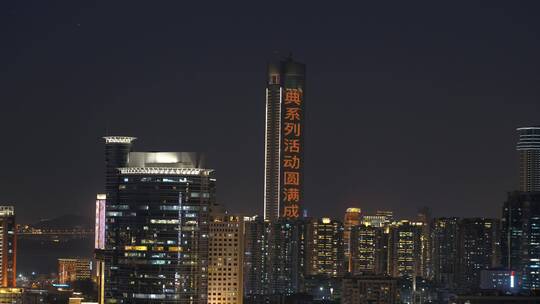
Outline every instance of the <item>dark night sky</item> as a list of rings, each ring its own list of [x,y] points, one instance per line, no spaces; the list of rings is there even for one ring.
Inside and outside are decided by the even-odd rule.
[[[356,205],[371,212],[379,208],[395,210],[399,216],[413,216],[420,205],[430,206],[436,216],[498,216],[506,191],[517,188],[516,126],[540,123],[540,19],[532,1],[478,2],[442,6],[440,1],[414,5],[406,1],[341,6],[331,1],[319,6],[310,2],[257,2],[253,4],[236,4],[230,1],[187,5],[182,1],[76,1],[1,1],[0,133],[2,139],[0,181],[0,203],[15,203],[21,222],[68,213],[92,214],[95,194],[103,189],[103,149],[100,138],[104,133],[137,136],[136,150],[207,151],[211,167],[217,170],[219,200],[235,212],[262,212],[265,64],[275,51],[290,52],[308,67],[306,162],[306,202],[312,215],[341,216],[346,207]]]

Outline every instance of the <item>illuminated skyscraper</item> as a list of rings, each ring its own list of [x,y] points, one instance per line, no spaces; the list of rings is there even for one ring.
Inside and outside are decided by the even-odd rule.
[[[104,290],[106,303],[207,303],[208,230],[209,208],[215,200],[215,180],[211,169],[204,169],[201,154],[184,152],[131,152],[131,137],[106,137],[106,181],[105,248],[96,250],[98,258],[104,262]]]
[[[422,252],[422,243],[421,239],[423,224],[419,222],[400,221],[391,225],[389,235],[389,261],[389,274],[394,277],[402,277],[410,279],[422,275],[422,266],[424,262]]]
[[[503,204],[503,215],[501,221],[501,252],[503,265],[506,269],[522,273],[522,288],[526,290],[540,290],[540,251],[540,192],[514,192],[509,193],[507,201]]]
[[[343,239],[344,247],[344,253],[347,271],[352,272],[351,258],[350,254],[351,248],[351,230],[356,226],[360,225],[361,221],[361,208],[348,208],[345,213],[343,225],[344,225]]]
[[[519,136],[519,140],[517,144],[517,150],[519,154],[519,190],[522,192],[540,192],[540,126],[533,127],[522,127],[517,129]]]
[[[432,245],[433,279],[439,284],[447,288],[453,288],[457,286],[459,277],[458,275],[459,261],[459,219],[454,217],[449,218],[435,218],[433,221],[432,236]]]
[[[16,287],[16,258],[17,242],[15,222],[15,214],[13,206],[0,206],[0,277],[1,287]]]
[[[264,219],[273,221],[280,217],[293,218],[301,217],[304,209],[303,203],[303,169],[305,105],[305,65],[294,61],[290,58],[268,65],[268,75],[266,91],[266,117],[265,142]]]
[[[244,244],[244,224],[241,218],[234,216],[225,216],[220,219],[216,219],[210,222],[209,227],[209,252],[208,275],[208,304],[243,304],[243,266]]]
[[[271,235],[271,223],[263,220],[259,215],[254,217],[248,217],[244,219],[245,242],[244,271],[244,292],[247,298],[260,295],[265,295],[270,293],[270,270],[269,239]]]
[[[275,295],[292,294],[301,292],[307,267],[307,261],[306,260],[308,244],[308,238],[307,234],[309,223],[303,219],[294,220],[282,218],[271,223],[270,237],[269,242],[269,284],[270,288],[269,293]]]
[[[344,268],[343,245],[343,226],[341,222],[327,218],[322,218],[319,220],[313,221],[309,227],[308,240],[308,273],[311,275],[325,275],[329,277],[339,277],[343,275]]]
[[[351,233],[351,270],[350,272],[355,275],[364,274],[387,274],[387,261],[388,235],[383,227],[364,225],[357,225],[352,228]]]
[[[460,258],[459,269],[459,282],[461,287],[472,289],[478,288],[480,284],[480,275],[482,270],[486,270],[498,266],[498,259],[499,241],[500,237],[499,232],[499,221],[495,219],[481,218],[465,218],[460,221],[459,226],[459,254]]]

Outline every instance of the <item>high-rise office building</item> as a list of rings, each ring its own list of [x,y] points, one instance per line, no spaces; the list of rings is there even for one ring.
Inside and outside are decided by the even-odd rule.
[[[243,304],[243,271],[244,241],[244,228],[243,219],[237,216],[225,216],[221,218],[212,220],[209,225],[209,252],[208,275],[208,304]]]
[[[454,217],[450,217],[448,218],[436,218],[433,220],[432,235],[432,252],[433,278],[437,283],[446,288],[455,288],[459,282],[458,271],[460,258],[459,257],[459,219]]]
[[[423,261],[421,273],[423,278],[431,278],[433,274],[432,252],[431,231],[432,225],[431,210],[425,206],[420,208],[417,215],[417,220],[423,224],[421,239],[422,245],[422,259]]]
[[[269,239],[271,235],[271,224],[267,221],[265,221],[259,216],[244,218],[245,243],[244,248],[244,294],[248,298],[260,295],[265,295],[270,294],[270,260]]]
[[[387,274],[387,255],[388,235],[382,227],[363,225],[353,226],[351,233],[351,273],[355,275],[366,274]]]
[[[0,277],[1,287],[16,287],[16,261],[17,241],[15,221],[15,212],[13,206],[0,206]]]
[[[307,271],[308,241],[308,235],[309,222],[303,219],[298,219],[294,220],[283,218],[271,223],[269,243],[269,294],[278,295],[287,295],[298,293],[302,291],[305,275]]]
[[[92,267],[92,261],[86,258],[58,258],[58,282],[61,284],[70,284],[78,280],[91,279]]]
[[[339,221],[328,218],[320,218],[322,219],[312,221],[309,227],[308,240],[308,256],[309,254],[308,273],[311,275],[324,275],[330,277],[342,277],[344,270],[343,241],[343,224]]]
[[[352,272],[352,264],[350,252],[351,250],[351,230],[355,227],[361,224],[361,209],[352,207],[347,209],[345,214],[343,223],[344,227],[343,237],[344,249],[344,253],[346,265],[347,272]]]
[[[519,154],[519,190],[522,192],[540,192],[540,126],[536,126],[532,127],[522,127],[517,129],[519,136],[519,140],[517,144],[517,150]]]
[[[302,217],[304,208],[303,201],[303,169],[305,108],[305,65],[294,61],[290,58],[268,65],[268,75],[266,91],[266,113],[265,146],[264,201],[264,219],[274,221],[279,217],[292,218]]]
[[[479,218],[465,218],[460,221],[459,226],[459,254],[460,258],[459,269],[459,281],[461,287],[469,289],[475,289],[479,288],[480,282],[480,275],[481,271],[498,266],[496,260],[498,256],[497,252],[499,249],[499,221],[495,219]]]
[[[513,270],[522,274],[522,289],[527,290],[540,290],[540,251],[540,192],[514,192],[509,193],[507,201],[503,204],[503,215],[501,221],[501,249],[502,263],[505,268],[509,270]]]
[[[205,169],[200,154],[175,152],[131,152],[131,144],[134,138],[112,136],[105,137],[106,179],[105,249],[96,249],[97,257],[104,262],[104,283],[105,303],[207,303],[208,230],[209,208],[215,200],[215,181],[211,169]]]
[[[390,226],[388,247],[389,255],[388,254],[389,274],[393,277],[401,277],[411,279],[422,275],[422,266],[424,262],[422,259],[422,244],[421,239],[423,222],[412,222],[404,220],[403,221],[395,222]]]

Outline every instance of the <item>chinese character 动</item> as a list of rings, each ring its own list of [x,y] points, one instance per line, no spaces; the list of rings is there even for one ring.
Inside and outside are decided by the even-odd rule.
[[[300,196],[299,189],[295,188],[284,188],[284,201],[289,202],[299,202],[300,198]]]
[[[300,151],[300,140],[298,139],[285,139],[284,142],[284,146],[285,144],[284,150],[285,152],[294,153],[299,153]]]
[[[294,204],[293,205],[287,206],[284,207],[284,217],[289,218],[295,218],[299,217],[299,209],[298,205]]]
[[[294,107],[288,107],[290,108],[286,108],[285,119],[286,120],[293,121],[297,120],[298,122],[300,119],[300,108]]]
[[[285,133],[285,136],[287,136],[291,134],[293,134],[298,137],[301,135],[301,125],[298,123],[294,123],[286,122],[285,125],[284,129]]]
[[[299,172],[293,172],[285,171],[284,174],[284,185],[299,185],[300,181],[300,176]]]
[[[301,93],[299,90],[295,89],[287,89],[285,95],[285,104],[295,104],[299,106],[300,106],[301,100]]]
[[[284,168],[297,169],[301,168],[300,167],[300,158],[295,155],[291,156],[292,155],[285,155],[283,160],[283,164]]]

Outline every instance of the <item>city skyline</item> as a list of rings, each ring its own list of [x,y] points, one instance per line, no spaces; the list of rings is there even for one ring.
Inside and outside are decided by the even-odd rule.
[[[516,127],[538,125],[539,98],[535,83],[539,64],[535,49],[539,47],[536,35],[539,23],[528,10],[508,3],[504,8],[471,6],[467,13],[454,8],[443,13],[439,8],[437,18],[404,8],[411,18],[390,12],[377,5],[353,7],[351,11],[365,18],[335,10],[311,7],[315,19],[290,13],[277,16],[281,22],[265,19],[252,29],[243,28],[249,18],[227,25],[226,18],[212,12],[200,16],[209,25],[186,34],[184,27],[195,28],[202,20],[189,18],[176,22],[174,11],[149,14],[156,24],[141,22],[138,17],[144,6],[134,5],[125,15],[125,25],[118,25],[114,13],[122,8],[110,3],[109,11],[72,4],[55,10],[46,4],[5,4],[6,20],[11,26],[6,37],[13,47],[2,51],[6,73],[2,75],[6,88],[0,98],[8,101],[1,122],[4,140],[15,148],[3,149],[0,156],[7,161],[0,182],[3,185],[0,200],[16,206],[20,223],[50,217],[58,210],[92,215],[96,193],[103,193],[100,136],[126,134],[146,138],[140,148],[165,148],[177,151],[207,151],[210,167],[215,168],[220,185],[216,198],[234,212],[262,214],[264,137],[264,63],[272,57],[272,50],[292,51],[295,59],[309,65],[309,132],[306,135],[305,200],[309,205],[309,215],[340,218],[347,207],[359,207],[373,214],[378,209],[394,210],[399,218],[414,218],[417,207],[428,205],[435,215],[498,217],[507,192],[517,189]],[[285,24],[292,21],[306,36],[287,32]],[[260,39],[256,34],[276,27],[276,33]],[[238,46],[220,45],[222,39],[232,39]],[[196,123],[202,119],[209,123],[208,128],[197,128]],[[242,13],[227,9],[231,16],[244,17]],[[458,11],[461,21],[455,21],[452,12]],[[183,42],[172,38],[184,33]],[[51,14],[50,20],[43,17],[42,12]],[[229,29],[233,34],[218,37]],[[136,33],[157,33],[156,36]]]

